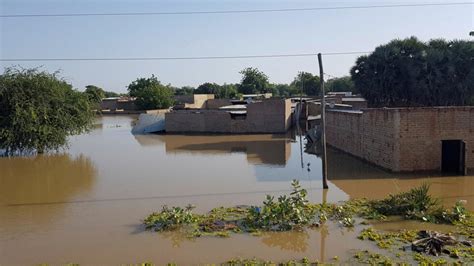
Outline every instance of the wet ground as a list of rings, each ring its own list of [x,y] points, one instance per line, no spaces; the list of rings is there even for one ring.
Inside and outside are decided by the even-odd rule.
[[[447,177],[420,175],[397,175],[388,173],[335,150],[328,150],[329,191],[321,190],[321,161],[316,155],[305,153],[300,136],[294,132],[283,135],[193,136],[179,135],[150,135],[134,136],[130,132],[134,117],[120,116],[106,116],[98,119],[95,127],[89,134],[73,137],[69,149],[60,155],[47,155],[30,158],[0,158],[0,265],[62,264],[72,262],[83,264],[121,264],[151,261],[157,263],[177,262],[181,264],[218,263],[237,257],[270,259],[275,261],[306,257],[321,260],[329,260],[335,256],[343,258],[353,250],[366,248],[367,243],[356,240],[357,230],[342,229],[334,224],[304,232],[268,233],[260,237],[245,235],[234,235],[229,238],[203,238],[188,240],[178,233],[157,234],[143,231],[140,220],[166,203],[170,206],[194,204],[197,212],[207,212],[213,207],[260,204],[266,194],[279,195],[289,192],[291,179],[299,179],[309,193],[309,199],[314,202],[335,202],[359,197],[380,198],[426,182],[431,184],[433,195],[439,196],[447,206],[461,199],[466,200],[469,209],[474,210],[474,177]],[[387,230],[419,225],[402,221],[395,221],[374,226]]]

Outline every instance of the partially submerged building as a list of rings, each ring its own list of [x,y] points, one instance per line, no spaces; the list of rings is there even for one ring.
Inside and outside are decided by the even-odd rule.
[[[474,107],[428,107],[424,108],[384,108],[353,110],[327,110],[326,121],[326,138],[329,145],[386,169],[396,172],[431,171],[440,171],[460,174],[464,174],[469,170],[474,169]]]
[[[135,103],[136,98],[132,97],[126,97],[122,96],[120,97],[111,97],[102,99],[102,100],[100,104],[100,108],[103,113],[118,113],[123,112],[125,113],[130,112],[134,113],[134,112],[138,111],[138,109]]]
[[[235,106],[229,105],[219,106],[226,103],[223,102],[215,102],[211,99],[205,104],[209,107],[205,109],[173,110],[165,115],[165,131],[168,133],[235,133],[239,134],[246,133],[284,133],[292,126],[291,115],[291,101],[282,99],[266,99],[264,100],[250,103],[246,105],[241,105]]]

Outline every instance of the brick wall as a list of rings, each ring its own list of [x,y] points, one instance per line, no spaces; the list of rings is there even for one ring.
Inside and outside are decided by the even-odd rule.
[[[442,140],[463,140],[466,144],[466,167],[474,170],[474,107],[436,107],[432,108],[398,108],[366,109],[360,112],[346,112],[328,111],[326,124],[327,142],[332,146],[382,167],[395,171],[428,171],[441,169],[441,150]]]
[[[291,104],[290,100],[275,100],[271,99],[256,103],[252,103],[247,106],[247,112],[246,116],[234,117],[229,112],[220,110],[198,110],[194,111],[188,110],[177,110],[166,114],[165,119],[165,124],[166,132],[176,133],[185,132],[218,133],[282,133],[287,131],[291,125]]]
[[[405,171],[430,170],[440,170],[441,166],[441,154],[442,140],[463,140],[466,144],[466,167],[474,169],[474,107],[440,107],[436,108],[412,108],[398,109],[400,116],[400,154],[402,155],[400,159],[400,168]]]
[[[359,112],[328,111],[326,117],[326,136],[328,144],[337,148],[387,169],[391,169],[397,171],[399,167],[397,159],[398,155],[398,145],[397,126],[398,114],[390,111],[383,111],[371,110],[363,113]]]

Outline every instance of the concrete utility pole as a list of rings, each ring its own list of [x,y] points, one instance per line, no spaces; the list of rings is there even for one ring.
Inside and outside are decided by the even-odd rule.
[[[322,173],[323,177],[322,179],[323,185],[323,189],[328,189],[327,178],[327,168],[326,145],[325,122],[325,114],[326,104],[325,100],[324,81],[324,73],[323,68],[322,57],[321,53],[318,53],[318,58],[320,74],[321,94],[321,132],[322,154]]]

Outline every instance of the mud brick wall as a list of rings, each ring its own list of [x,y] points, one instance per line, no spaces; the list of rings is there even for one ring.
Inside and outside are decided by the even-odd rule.
[[[441,164],[442,140],[463,140],[466,144],[466,167],[474,170],[474,107],[438,107],[436,108],[414,108],[398,109],[400,116],[400,168],[405,171],[432,170],[441,170]]]
[[[385,168],[395,171],[399,170],[398,157],[399,146],[397,131],[397,126],[399,119],[398,113],[388,111],[368,110],[363,113],[359,112],[327,111],[326,119],[326,135],[327,143],[332,146],[365,160]]]
[[[291,126],[291,100],[275,100],[271,99],[256,103],[252,103],[247,106],[247,116],[233,117],[229,112],[221,110],[178,110],[165,114],[165,128],[166,132],[175,133],[197,132],[202,133],[285,133]]]
[[[433,107],[431,108],[394,108],[366,109],[360,112],[348,112],[328,111],[326,125],[327,141],[329,145],[377,165],[393,171],[436,171],[441,170],[441,154],[442,140],[463,140],[466,144],[466,167],[474,170],[474,107]]]

